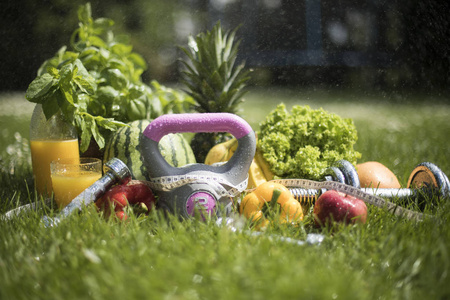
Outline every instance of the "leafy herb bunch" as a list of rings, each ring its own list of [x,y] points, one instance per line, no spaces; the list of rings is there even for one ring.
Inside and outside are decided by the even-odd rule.
[[[140,55],[134,52],[126,36],[115,36],[112,31],[113,21],[106,18],[92,19],[91,6],[87,3],[78,9],[79,26],[73,33],[70,40],[71,51],[64,46],[51,58],[44,62],[38,71],[38,76],[32,81],[27,90],[26,97],[30,102],[41,104],[46,118],[49,118],[61,110],[65,119],[76,127],[80,138],[80,151],[85,153],[93,136],[100,149],[104,148],[107,137],[113,131],[133,120],[154,118],[161,114],[161,102],[158,96],[153,96],[151,88],[141,81],[141,76],[147,67],[146,63]]]

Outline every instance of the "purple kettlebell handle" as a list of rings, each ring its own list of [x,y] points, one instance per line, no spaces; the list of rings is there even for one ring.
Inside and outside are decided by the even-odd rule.
[[[227,113],[188,113],[184,114],[168,114],[160,116],[151,122],[142,133],[148,138],[154,141],[159,142],[161,138],[170,133],[176,133],[191,132],[195,133],[202,132],[228,132],[238,139],[245,136],[249,133],[253,131],[250,125],[243,119],[235,114]]]

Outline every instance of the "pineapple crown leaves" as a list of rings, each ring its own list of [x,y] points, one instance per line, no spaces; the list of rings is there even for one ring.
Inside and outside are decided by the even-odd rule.
[[[236,34],[238,27],[231,31],[223,32],[219,21],[211,31],[198,34],[195,38],[191,36],[189,39],[188,48],[181,48],[187,57],[187,60],[181,60],[182,64],[187,68],[182,73],[182,81],[189,90],[185,91],[196,101],[195,109],[200,112],[223,112],[236,113],[238,105],[243,101],[243,97],[246,92],[244,89],[246,82],[250,79],[248,70],[245,70],[245,62],[236,66],[236,60],[240,41],[235,40]]]

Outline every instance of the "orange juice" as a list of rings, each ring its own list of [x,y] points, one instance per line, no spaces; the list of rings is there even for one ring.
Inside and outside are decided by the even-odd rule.
[[[101,171],[96,172],[92,171],[71,171],[63,173],[52,174],[52,183],[55,201],[61,209],[69,203],[77,196],[87,188],[99,179],[100,179],[102,175]]]
[[[62,140],[50,140],[39,139],[30,141],[30,146],[32,158],[33,173],[35,178],[36,188],[39,194],[49,196],[52,194],[52,185],[50,169],[50,163],[54,160],[65,158],[74,158],[79,160],[79,150],[78,139]]]

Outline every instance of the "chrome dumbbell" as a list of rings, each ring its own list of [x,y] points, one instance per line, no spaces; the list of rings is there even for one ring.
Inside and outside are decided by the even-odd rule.
[[[74,212],[79,211],[82,207],[94,202],[107,190],[116,183],[120,184],[131,180],[131,173],[127,166],[120,159],[114,158],[105,163],[104,168],[104,176],[97,181],[72,200],[58,215],[53,218],[45,216],[41,219],[45,227],[50,227],[58,224],[61,220]],[[23,212],[34,210],[35,211],[42,208],[47,208],[52,205],[52,198],[48,198],[43,201],[39,201],[24,205],[11,210],[0,216],[0,219],[6,220],[18,215]]]
[[[390,188],[361,188],[357,171],[351,163],[345,160],[340,160],[326,171],[325,181],[336,181],[359,189],[367,194],[384,198],[413,199],[420,199],[426,195],[430,197],[436,196],[440,198],[450,198],[450,183],[448,177],[442,170],[432,163],[428,162],[424,162],[416,166],[410,175],[408,181],[407,188],[394,189]],[[314,189],[290,188],[291,192],[297,199],[303,203],[313,203],[323,191]],[[424,203],[420,203],[422,207],[423,208]]]
[[[73,213],[81,210],[85,206],[94,202],[110,188],[116,183],[120,184],[131,180],[131,173],[127,166],[121,160],[114,158],[105,163],[105,174],[98,180],[72,200],[67,206],[63,208],[57,216],[53,217],[43,216],[42,221],[45,227],[50,227],[58,225],[59,222]]]

